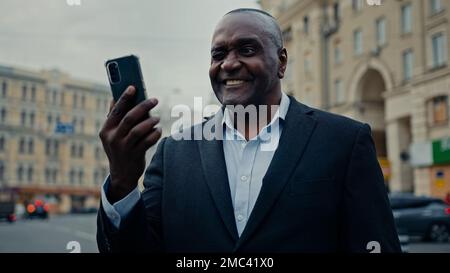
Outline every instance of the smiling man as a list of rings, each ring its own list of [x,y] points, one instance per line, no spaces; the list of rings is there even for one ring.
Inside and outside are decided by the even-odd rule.
[[[102,187],[101,208],[99,212],[97,237],[99,250],[103,252],[142,251],[197,252],[368,252],[374,244],[382,252],[400,252],[400,247],[380,168],[378,164],[369,126],[347,118],[310,108],[282,92],[280,81],[284,76],[288,56],[283,44],[280,30],[274,18],[262,11],[251,9],[237,9],[226,14],[219,23],[212,37],[210,79],[214,92],[224,107],[210,119],[216,125],[213,131],[223,132],[224,140],[207,137],[199,141],[177,140],[172,136],[162,139],[144,177],[144,190],[141,194],[137,188],[137,182],[145,167],[145,151],[157,142],[161,134],[155,127],[158,119],[144,116],[156,105],[156,100],[147,100],[132,109],[134,89],[130,87],[113,107],[100,134],[110,165],[110,174]],[[252,106],[258,113],[256,120],[239,114]],[[268,138],[275,144],[271,149],[261,149]],[[268,110],[263,115],[259,113],[264,106]]]

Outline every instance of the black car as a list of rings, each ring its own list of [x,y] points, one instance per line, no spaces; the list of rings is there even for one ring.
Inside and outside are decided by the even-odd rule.
[[[11,223],[16,221],[15,210],[15,203],[12,201],[0,201],[0,220],[4,219]]]
[[[423,239],[439,242],[444,242],[449,240],[450,236],[450,205],[445,203],[443,200],[436,198],[421,196],[415,196],[411,194],[397,194],[390,196],[390,201],[397,229],[410,236],[419,236]]]

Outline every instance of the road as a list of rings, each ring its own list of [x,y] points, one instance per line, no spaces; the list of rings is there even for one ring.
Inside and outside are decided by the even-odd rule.
[[[19,220],[14,223],[0,222],[0,252],[25,253],[70,253],[74,248],[66,249],[67,245],[70,241],[75,241],[79,242],[81,252],[86,253],[98,253],[98,249],[96,243],[96,214],[89,214],[87,215],[75,215],[55,216],[51,217],[47,220],[34,219],[30,220]]]
[[[12,224],[5,222],[0,222],[0,253],[12,252],[13,253],[68,253],[72,251],[66,248],[69,241],[77,241],[81,248],[81,252],[86,253],[98,253],[95,236],[96,230],[96,214],[88,214],[86,215],[76,215],[54,216],[47,220],[41,220],[37,219],[29,220],[19,220]],[[409,253],[450,253],[450,243],[425,243],[414,238],[409,245]]]

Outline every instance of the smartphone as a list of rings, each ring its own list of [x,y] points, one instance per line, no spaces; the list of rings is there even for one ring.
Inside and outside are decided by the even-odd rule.
[[[130,55],[122,57],[109,60],[106,61],[105,64],[112,93],[114,100],[117,102],[122,94],[127,88],[128,86],[132,85],[136,88],[135,99],[135,105],[147,99],[146,91],[141,69],[140,63],[138,57],[134,55]]]

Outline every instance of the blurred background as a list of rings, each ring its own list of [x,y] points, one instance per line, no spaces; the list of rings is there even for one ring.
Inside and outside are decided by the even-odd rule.
[[[97,252],[95,238],[96,224],[95,219],[100,197],[100,187],[108,173],[108,162],[98,137],[98,133],[105,119],[111,98],[104,62],[108,59],[131,54],[139,55],[148,96],[159,98],[160,103],[154,111],[160,117],[164,135],[168,135],[176,119],[170,116],[175,105],[183,104],[193,107],[194,97],[201,98],[204,106],[218,103],[211,89],[208,74],[211,38],[215,25],[226,12],[241,7],[260,8],[272,14],[280,23],[289,58],[286,76],[283,80],[283,90],[307,105],[348,116],[371,125],[374,140],[404,252],[450,252],[450,126],[449,121],[450,69],[448,65],[450,29],[450,0],[226,0],[167,0],[163,1],[75,0],[0,0],[0,37],[0,252],[71,252],[74,240],[79,243],[81,252]],[[154,152],[153,147],[147,152],[148,163]]]

